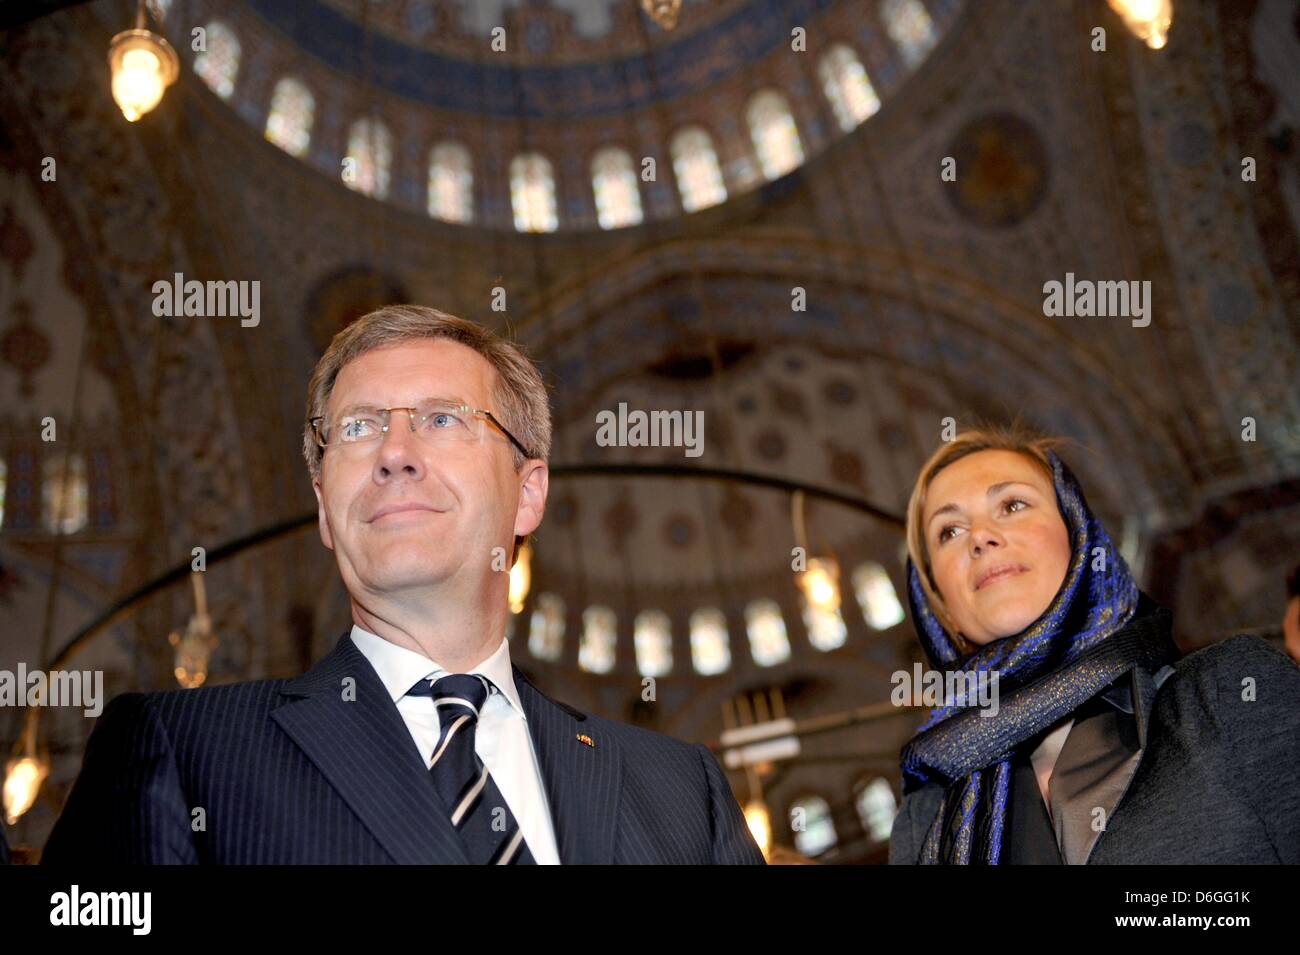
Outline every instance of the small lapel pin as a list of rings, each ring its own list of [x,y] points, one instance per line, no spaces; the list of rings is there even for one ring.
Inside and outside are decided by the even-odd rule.
[[[591,737],[585,734],[577,734],[576,739],[588,746],[594,748],[595,744]]]

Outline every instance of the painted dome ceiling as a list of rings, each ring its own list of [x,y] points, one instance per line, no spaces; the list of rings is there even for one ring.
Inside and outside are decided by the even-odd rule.
[[[393,0],[379,5],[362,0],[316,0],[307,7],[328,7],[361,29],[371,29],[388,40],[464,61],[471,60],[496,26],[519,25],[521,41],[513,56],[533,64],[563,64],[602,58],[640,57],[650,45],[667,46],[705,33],[707,38],[736,28],[735,17],[740,10],[758,5],[749,0],[687,0],[676,28],[664,32],[645,15],[636,0],[443,0]]]
[[[180,50],[189,49],[189,24],[204,24],[207,48],[191,56],[192,70],[242,117],[286,151],[360,193],[453,223],[532,232],[625,228],[704,209],[789,174],[882,109],[936,48],[961,10],[960,0],[882,0],[868,4],[829,0],[686,0],[675,29],[665,31],[645,14],[637,0],[470,0],[370,2],[363,0],[242,0],[236,4],[196,0],[169,16],[173,4],[155,2],[167,32]]]

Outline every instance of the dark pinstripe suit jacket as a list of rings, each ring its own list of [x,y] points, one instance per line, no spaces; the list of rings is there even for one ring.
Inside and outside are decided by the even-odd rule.
[[[297,679],[119,696],[110,703],[93,731],[80,775],[43,852],[44,863],[451,863],[467,861],[404,721],[372,666],[346,633],[331,654]],[[707,748],[580,712],[543,695],[516,668],[515,677],[545,783],[562,863],[763,863],[741,811],[715,758]],[[355,700],[344,700],[347,677],[355,680]]]

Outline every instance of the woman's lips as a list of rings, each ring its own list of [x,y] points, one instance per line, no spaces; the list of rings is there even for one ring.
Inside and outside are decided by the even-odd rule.
[[[1022,565],[1001,565],[983,573],[977,580],[974,589],[978,591],[989,585],[1010,577],[1017,576],[1027,570]]]

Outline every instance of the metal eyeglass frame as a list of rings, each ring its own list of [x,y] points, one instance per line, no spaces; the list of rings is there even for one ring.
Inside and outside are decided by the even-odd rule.
[[[448,401],[447,406],[451,409],[483,417],[490,422],[504,434],[526,459],[534,457],[524,446],[500,421],[490,410],[476,409],[466,405]],[[384,415],[384,423],[381,434],[387,434],[391,425],[391,412],[400,410],[407,412],[411,433],[416,433],[416,419],[419,408],[396,406],[389,408],[368,409]],[[326,416],[317,416],[309,419],[316,442],[323,450],[328,448],[321,435],[321,424]]]

